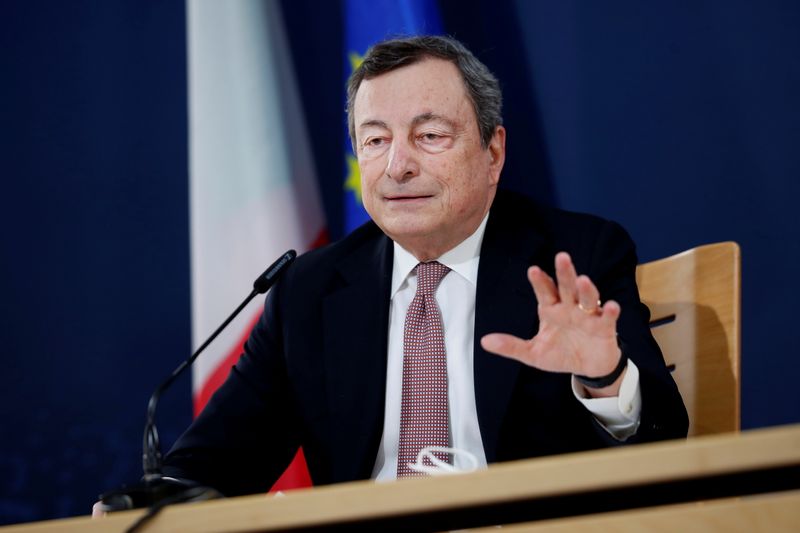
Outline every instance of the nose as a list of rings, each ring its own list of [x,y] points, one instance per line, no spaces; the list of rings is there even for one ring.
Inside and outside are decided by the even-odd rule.
[[[390,179],[401,182],[409,179],[419,174],[419,165],[414,152],[413,147],[409,146],[407,142],[397,139],[392,144],[389,150],[386,170],[386,174]]]

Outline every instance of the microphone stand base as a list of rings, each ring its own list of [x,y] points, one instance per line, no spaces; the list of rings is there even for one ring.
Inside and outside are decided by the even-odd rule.
[[[108,512],[166,505],[167,504],[209,500],[224,497],[219,492],[212,488],[203,486],[195,482],[169,477],[157,476],[150,479],[144,479],[139,483],[132,486],[123,486],[118,489],[104,493],[100,497],[103,512]]]

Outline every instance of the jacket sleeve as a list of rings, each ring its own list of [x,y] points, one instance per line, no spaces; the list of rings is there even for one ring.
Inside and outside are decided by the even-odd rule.
[[[649,309],[641,302],[635,279],[637,257],[634,243],[622,227],[613,222],[604,222],[596,237],[589,267],[589,275],[597,286],[603,301],[614,300],[620,304],[622,310],[618,323],[618,334],[625,343],[628,357],[638,366],[642,404],[639,428],[636,433],[625,441],[629,443],[654,441],[686,437],[688,430],[688,416],[676,385],[665,364],[663,356],[650,331],[649,323],[650,315]],[[598,425],[597,429],[609,444],[618,444]]]

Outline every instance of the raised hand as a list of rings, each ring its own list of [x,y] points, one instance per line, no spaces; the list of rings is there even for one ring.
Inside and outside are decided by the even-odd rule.
[[[523,363],[545,371],[569,373],[593,377],[604,376],[612,372],[620,361],[621,354],[616,337],[616,323],[621,311],[619,305],[612,300],[601,305],[599,291],[591,280],[585,275],[578,276],[568,253],[561,252],[555,256],[556,281],[535,265],[529,268],[528,277],[538,300],[539,330],[533,338],[525,340],[511,335],[498,333],[488,334],[481,339],[482,347],[488,351],[518,360]],[[624,372],[614,384],[603,389],[587,389],[592,396],[612,396],[617,394]]]

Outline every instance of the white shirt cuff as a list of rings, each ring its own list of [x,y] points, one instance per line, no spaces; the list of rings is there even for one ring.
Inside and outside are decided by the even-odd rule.
[[[621,384],[618,396],[605,398],[592,398],[588,397],[584,388],[572,375],[572,389],[576,399],[582,403],[586,409],[590,411],[611,436],[618,440],[622,441],[635,434],[639,425],[641,406],[641,399],[638,368],[629,358],[626,372]]]

